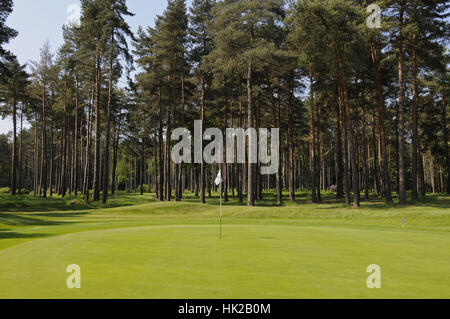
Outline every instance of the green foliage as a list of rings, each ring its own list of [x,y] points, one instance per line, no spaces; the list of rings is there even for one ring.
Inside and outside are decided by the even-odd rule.
[[[8,71],[9,76],[4,81],[0,81],[0,114],[3,118],[7,116],[12,115],[15,110],[20,102],[23,104],[27,102],[28,97],[26,89],[29,84],[28,78],[29,76],[25,69],[26,69],[26,65],[20,65],[16,58],[15,58],[5,64],[5,67]]]
[[[2,46],[7,43],[12,39],[18,35],[17,31],[11,28],[6,25],[6,20],[12,12],[13,8],[13,0],[3,0],[0,4],[0,78],[8,74],[8,70],[4,65],[13,58],[13,55]]]

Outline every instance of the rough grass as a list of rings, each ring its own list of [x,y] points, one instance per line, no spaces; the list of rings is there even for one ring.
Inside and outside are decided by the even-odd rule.
[[[394,205],[387,205],[374,197],[359,209],[346,208],[343,203],[335,201],[332,193],[324,193],[324,203],[319,205],[311,204],[307,193],[298,193],[298,201],[279,207],[273,204],[275,195],[266,193],[257,207],[249,208],[232,199],[223,205],[224,227],[224,239],[218,240],[219,197],[210,198],[207,205],[198,204],[198,199],[187,194],[183,202],[160,203],[155,200],[154,195],[120,194],[112,198],[106,207],[100,204],[87,204],[80,200],[56,198],[41,199],[23,195],[12,198],[6,194],[0,195],[0,297],[9,298],[305,298],[450,298],[450,274],[447,269],[450,262],[450,196],[432,195],[409,206],[401,208]],[[366,288],[366,266],[374,263],[382,266],[382,288],[374,290]],[[80,264],[82,271],[82,288],[78,290],[67,289],[65,281],[68,275],[65,271],[68,264]]]

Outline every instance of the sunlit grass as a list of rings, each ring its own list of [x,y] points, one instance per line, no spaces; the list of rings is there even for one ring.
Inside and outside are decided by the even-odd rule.
[[[347,207],[330,192],[323,193],[323,204],[311,204],[309,194],[299,192],[295,203],[288,202],[288,193],[284,194],[284,204],[280,207],[274,204],[275,194],[267,192],[255,208],[242,205],[230,195],[229,202],[223,204],[224,239],[219,241],[219,195],[214,193],[203,206],[194,195],[186,193],[182,202],[160,203],[152,193],[144,195],[121,193],[111,198],[106,206],[100,203],[86,203],[80,198],[69,197],[39,198],[28,195],[12,197],[4,193],[0,197],[0,297],[65,298],[109,297],[126,298],[278,298],[347,297],[351,298],[438,297],[450,297],[450,275],[447,270],[450,262],[450,196],[435,194],[406,207],[385,203],[374,195],[358,209]],[[371,263],[381,264],[384,273],[383,289],[375,291],[365,288],[365,267]],[[82,266],[84,287],[76,291],[67,289],[65,267],[73,262]]]

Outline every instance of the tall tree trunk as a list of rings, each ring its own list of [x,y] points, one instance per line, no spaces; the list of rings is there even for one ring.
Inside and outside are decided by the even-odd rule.
[[[184,124],[185,120],[184,118],[185,114],[185,81],[184,74],[182,74],[181,77],[181,121],[180,126],[184,128],[185,122]],[[183,197],[184,187],[184,174],[183,163],[179,163],[179,171],[177,176],[178,182],[178,201],[181,201]]]
[[[14,77],[13,82],[13,131],[12,152],[11,175],[10,194],[14,196],[15,194],[16,196],[16,188],[17,182],[16,184],[17,164],[17,116],[16,93],[16,82]]]
[[[100,173],[101,169],[100,164],[100,145],[101,141],[100,140],[101,134],[100,130],[101,124],[100,114],[101,86],[101,69],[100,58],[97,58],[97,63],[96,86],[96,99],[95,122],[95,140],[94,161],[93,184],[93,188],[92,201],[99,201],[100,197]]]
[[[169,101],[166,112],[166,129],[165,152],[165,183],[166,187],[165,192],[165,197],[166,201],[171,201],[172,193],[172,187],[171,178],[172,180],[171,172],[170,149],[170,143],[171,121],[171,113],[170,109],[171,101],[171,87],[169,87],[168,95],[169,97]],[[169,81],[170,84],[170,78]]]
[[[282,195],[282,168],[280,164],[279,163],[278,168],[276,175],[276,184],[277,200],[277,204],[281,206],[283,202]],[[281,98],[279,90],[277,95],[278,97],[277,105],[277,109],[275,119],[276,117],[276,126],[277,128],[281,128]],[[280,152],[280,149],[276,151]]]
[[[245,164],[239,163],[237,163],[237,189],[238,193],[239,203],[243,204],[243,200],[244,170]],[[243,119],[243,103],[242,90],[242,86],[240,86],[239,91],[239,98],[240,100],[239,105],[238,126],[238,127],[242,127]]]
[[[63,123],[63,127],[61,139],[61,151],[62,149],[61,157],[60,188],[60,193],[63,198],[66,194],[66,190],[67,186],[66,181],[66,163],[67,157],[66,158],[67,147],[67,137],[66,139],[67,133],[67,76],[65,76],[64,79],[64,108]]]
[[[159,188],[159,167],[158,154],[158,150],[157,148],[159,143],[158,142],[158,131],[157,127],[158,127],[155,120],[154,131],[154,143],[153,154],[154,160],[155,180],[155,189],[156,199],[160,199]]]
[[[141,148],[140,170],[140,195],[143,195],[144,193],[144,139],[142,139],[141,144]]]
[[[116,190],[116,176],[118,157],[118,150],[120,133],[120,129],[119,124],[116,124],[115,127],[114,143],[113,150],[113,162],[112,173],[111,190],[111,194],[114,195]]]
[[[75,116],[74,135],[74,139],[73,154],[74,162],[72,167],[73,185],[73,189],[76,197],[78,194],[78,155],[77,157],[78,151],[78,109],[79,101],[78,92],[79,88],[78,77],[76,77],[75,105]]]
[[[89,199],[89,193],[91,173],[90,164],[91,144],[92,136],[93,116],[93,112],[95,93],[95,75],[92,81],[91,96],[91,100],[89,104],[88,116],[86,125],[87,125],[86,131],[87,131],[85,154],[84,178],[83,187],[83,193],[87,202]]]
[[[368,151],[366,145],[367,145],[366,132],[366,128],[365,101],[365,97],[362,102],[362,132],[363,146],[362,144],[363,152],[363,157],[364,179],[364,198],[366,201],[369,200],[369,179],[368,158]]]
[[[247,85],[248,103],[248,127],[249,129],[253,127],[254,118],[253,107],[253,67],[252,60],[250,60],[248,67]],[[254,169],[255,165],[249,160],[248,165],[248,178],[247,201],[247,206],[255,206],[255,194],[254,189],[255,182]],[[257,145],[249,145],[249,149]]]
[[[338,101],[335,105],[336,105],[335,109],[336,113],[336,142],[335,159],[336,181],[336,189],[337,191],[336,198],[341,200],[344,196],[343,181],[343,160],[342,137],[342,125],[341,121],[342,115],[341,117],[340,96],[341,96],[339,86],[337,91]]]
[[[341,76],[342,88],[344,97],[344,101],[346,120],[346,124],[348,132],[348,136],[349,148],[351,163],[352,179],[353,190],[354,194],[353,207],[356,208],[360,207],[360,199],[359,178],[359,174],[356,155],[355,142],[354,134],[351,116],[348,94],[347,87],[346,78],[344,68],[343,60],[340,46],[336,42],[336,45],[338,60]]]
[[[108,95],[107,107],[106,130],[104,153],[103,168],[103,196],[102,200],[105,205],[108,197],[109,173],[110,153],[110,142],[111,120],[111,107],[112,101],[113,79],[113,65],[114,59],[113,55],[114,43],[114,28],[111,35],[111,43],[109,67]]]
[[[344,106],[342,101],[341,103],[341,113],[342,121],[341,119],[342,125],[342,129],[344,133],[343,136],[343,144],[344,150],[343,154],[344,162],[344,179],[345,197],[345,201],[347,206],[351,205],[350,204],[350,198],[351,180],[350,182],[351,176],[349,169],[350,164],[349,157],[348,134],[348,129],[346,125],[344,124],[346,120],[346,115],[344,111]]]
[[[200,112],[201,122],[201,129],[202,153],[203,151],[203,137],[205,118],[205,93],[206,95],[205,88],[205,76],[206,75],[202,74],[201,79],[201,108]],[[207,203],[206,202],[206,198],[205,194],[206,188],[205,181],[206,183],[205,176],[205,166],[203,158],[203,154],[200,166],[200,202],[203,204]]]
[[[18,184],[18,193],[20,194],[22,193],[23,179],[23,171],[24,167],[23,162],[24,162],[23,145],[23,106],[21,107],[20,122],[20,131],[19,150],[19,165]]]
[[[446,189],[447,187],[447,194],[450,194],[450,158],[448,146],[448,139],[447,118],[447,107],[445,97],[443,93],[442,100],[442,107],[443,127],[444,134],[443,135],[444,141],[444,145],[446,161],[446,169],[445,169],[447,176]]]
[[[432,189],[432,193],[434,194],[436,193],[435,184],[435,177],[434,160],[432,153],[431,155],[431,150],[430,153],[430,163],[429,167],[430,173],[430,182]]]
[[[158,100],[159,114],[158,121],[159,119],[158,128],[158,139],[159,143],[158,143],[159,165],[159,178],[158,182],[159,192],[159,199],[160,201],[164,201],[164,195],[163,191],[164,181],[164,175],[163,152],[162,148],[163,142],[163,128],[162,115],[163,117],[162,110],[162,99],[161,84],[159,84],[158,89]]]
[[[418,197],[418,192],[417,188],[418,180],[417,172],[418,156],[417,144],[418,134],[418,94],[417,71],[417,56],[416,52],[417,42],[417,36],[415,33],[413,36],[412,61],[413,66],[412,75],[412,94],[413,98],[412,109],[412,120],[413,124],[412,131],[412,166],[411,171],[412,177],[412,181],[411,185],[412,189],[412,193],[411,194],[412,200],[416,200]]]
[[[420,194],[421,197],[425,197],[426,195],[426,191],[425,176],[423,160],[422,152],[420,150],[420,145],[418,145],[419,152],[418,155],[418,170]]]
[[[321,194],[321,178],[323,175],[321,171],[322,154],[321,153],[321,137],[320,118],[319,107],[318,103],[314,103],[315,114],[316,125],[315,123],[316,133],[316,143],[315,141],[316,147],[315,153],[316,155],[315,167],[316,177],[316,190],[317,202],[321,202],[322,201]]]
[[[34,158],[33,167],[33,180],[34,178],[33,184],[34,196],[37,196],[38,192],[38,176],[39,160],[38,139],[38,125],[37,118],[34,123],[35,128],[34,133],[34,153],[33,160]]]
[[[51,122],[50,135],[51,133],[50,140],[50,153],[49,155],[50,159],[49,178],[49,194],[51,198],[53,195],[53,185],[54,165],[54,144],[53,146],[54,140],[54,126],[53,117],[51,118]],[[53,100],[52,103],[53,105]]]
[[[400,6],[399,25],[400,29],[398,53],[398,74],[399,96],[399,117],[398,121],[399,137],[399,205],[403,206],[407,204],[406,193],[405,152],[405,138],[404,111],[405,98],[404,87],[404,76],[403,72],[404,62],[404,41],[403,37],[404,17],[404,9],[405,1],[401,1]]]
[[[42,105],[42,161],[42,183],[43,197],[46,198],[47,196],[47,150],[46,129],[46,85],[44,82],[43,86]]]
[[[316,148],[315,141],[316,143],[315,131],[314,100],[314,96],[313,77],[311,69],[309,73],[310,91],[310,148],[310,171],[311,173],[310,177],[312,196],[312,202],[317,204],[318,200],[316,194],[316,164],[315,166],[316,160],[316,154],[315,152]]]
[[[378,44],[371,42],[371,48],[372,58],[374,65],[375,69],[376,83],[376,89],[378,101],[379,128],[380,132],[380,150],[381,166],[383,177],[384,184],[383,182],[384,189],[385,199],[387,203],[392,203],[391,185],[386,149],[385,124],[385,102],[383,94],[382,81],[382,72],[380,62],[380,57],[378,48]]]
[[[294,157],[294,130],[293,107],[293,83],[292,75],[290,75],[289,80],[289,87],[288,91],[289,97],[288,102],[289,100],[288,121],[288,128],[289,150],[289,166],[290,168],[289,173],[289,177],[290,183],[289,181],[290,199],[291,201],[295,201],[295,180]]]

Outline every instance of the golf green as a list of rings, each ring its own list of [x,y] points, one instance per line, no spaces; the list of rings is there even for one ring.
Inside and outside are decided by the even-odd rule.
[[[159,225],[132,227],[120,227],[74,232],[30,240],[0,250],[0,298],[6,298],[450,298],[450,237],[447,232],[413,231],[400,228],[394,229],[337,226],[289,225],[268,222],[260,224],[242,220],[239,224],[223,226],[224,237],[220,241],[218,225]],[[81,270],[81,289],[69,289],[66,284],[67,266],[73,264],[79,265]],[[381,266],[381,289],[367,289],[366,281],[370,274],[365,271],[370,263]]]

